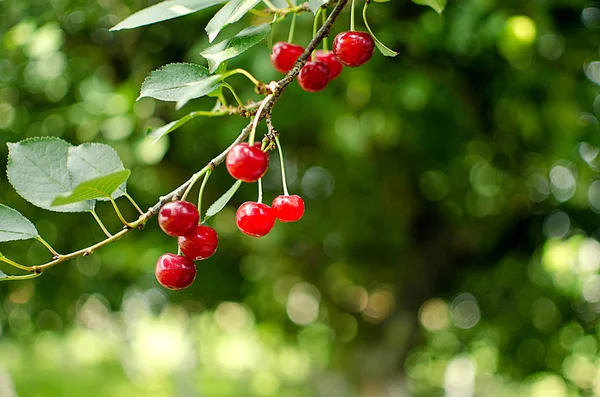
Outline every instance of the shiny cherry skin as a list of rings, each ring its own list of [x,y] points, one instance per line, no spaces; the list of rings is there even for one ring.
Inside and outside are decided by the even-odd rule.
[[[285,42],[278,42],[273,46],[272,53],[270,57],[272,64],[276,70],[282,73],[286,73],[290,71],[297,60],[304,51],[304,48],[301,46]]]
[[[251,147],[248,143],[244,142],[233,147],[226,156],[226,167],[232,177],[245,182],[254,182],[261,178],[267,171],[269,163],[269,158],[268,153],[261,151],[261,142],[256,142]]]
[[[275,211],[266,204],[254,202],[244,202],[238,209],[236,213],[236,223],[241,232],[247,235],[255,237],[262,237],[269,233],[275,224]]]
[[[165,204],[160,210],[158,216],[158,223],[162,230],[167,234],[173,236],[182,236],[198,225],[199,219],[199,212],[195,205],[185,201],[175,201]]]
[[[318,61],[309,61],[302,68],[298,76],[298,82],[302,89],[308,92],[317,92],[323,90],[327,85],[330,79],[329,75],[330,75],[329,69],[325,63]]]
[[[163,255],[158,259],[155,272],[155,276],[160,284],[168,289],[177,290],[186,288],[192,284],[196,276],[196,267],[192,260],[186,257],[169,253]]]
[[[329,74],[330,80],[337,78],[341,73],[343,69],[343,65],[340,63],[332,52],[325,52],[322,50],[316,50],[315,53],[315,59],[322,62],[326,64],[329,69]]]
[[[338,34],[335,38],[333,44],[333,52],[336,58],[344,65],[350,67],[357,67],[362,65],[365,63],[372,57],[375,45],[374,41],[371,35],[367,32],[347,31]]]
[[[208,258],[214,254],[218,246],[218,236],[215,230],[210,227],[202,225],[198,225],[187,234],[178,238],[178,243],[182,253],[188,258],[192,260],[203,260]]]
[[[280,195],[273,200],[272,207],[275,212],[276,219],[283,223],[291,222],[295,222],[302,218],[305,208],[303,199],[297,195]]]

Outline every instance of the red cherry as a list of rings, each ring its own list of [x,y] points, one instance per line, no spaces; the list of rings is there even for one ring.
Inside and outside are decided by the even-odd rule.
[[[253,202],[244,202],[238,209],[236,213],[236,223],[238,227],[244,234],[255,237],[259,237],[264,236],[270,232],[274,225],[275,221],[275,211],[266,204]]]
[[[329,69],[329,74],[330,80],[337,78],[341,73],[343,69],[343,65],[340,63],[332,52],[325,52],[322,50],[317,50],[315,53],[315,59],[322,62],[326,64]]]
[[[256,142],[251,147],[248,143],[244,142],[233,147],[226,156],[226,167],[232,177],[247,182],[254,182],[261,178],[266,173],[269,162],[269,158],[267,153],[262,151],[260,142]]]
[[[185,288],[192,284],[196,276],[196,267],[192,260],[183,256],[168,253],[163,255],[158,259],[155,272],[155,275],[160,284],[169,289],[177,290]]]
[[[272,53],[270,57],[271,61],[273,65],[276,70],[282,73],[286,73],[290,71],[299,57],[304,52],[304,48],[301,46],[289,43],[283,42],[278,42],[273,46]]]
[[[276,197],[273,201],[272,206],[275,212],[275,217],[281,222],[294,222],[299,220],[303,216],[305,208],[304,201],[300,196],[296,195],[281,195]]]
[[[187,234],[178,238],[178,243],[182,253],[188,258],[192,260],[201,260],[206,259],[213,255],[217,249],[218,245],[218,236],[215,230],[207,226],[199,225]]]
[[[365,63],[372,57],[375,45],[374,41],[371,35],[367,32],[347,31],[338,34],[335,38],[333,44],[333,52],[336,58],[344,65],[350,67],[357,67],[362,65]]]
[[[318,61],[309,61],[302,68],[298,76],[298,82],[302,89],[308,92],[316,92],[320,91],[326,87],[329,81],[329,69],[325,63]]]
[[[199,221],[199,213],[195,205],[185,201],[176,201],[165,204],[160,210],[158,216],[158,223],[162,230],[167,234],[173,236],[180,236],[185,234],[197,225]]]

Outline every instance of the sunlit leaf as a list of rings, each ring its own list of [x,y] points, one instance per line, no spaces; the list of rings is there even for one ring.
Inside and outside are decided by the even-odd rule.
[[[17,211],[5,205],[0,204],[0,242],[14,241],[19,240],[26,240],[35,238],[39,236],[39,234],[32,222]]]
[[[209,38],[209,42],[214,41],[220,31],[227,26],[241,19],[246,13],[257,5],[262,0],[230,0],[226,5],[219,10],[209,22],[205,29]]]
[[[181,93],[180,98],[177,100],[176,109],[180,109],[188,102],[193,99],[201,97],[206,95],[218,88],[223,84],[223,76],[219,74],[210,76],[191,84],[182,90]]]
[[[446,6],[447,2],[447,0],[411,0],[413,1],[413,3],[421,5],[428,6],[435,10],[438,14],[441,14],[444,10]]]
[[[68,167],[74,186],[88,180],[111,174],[125,169],[123,164],[117,152],[109,145],[97,143],[85,143],[78,146],[72,146],[69,148]],[[115,199],[122,196],[126,193],[126,183],[123,183],[112,196]]]
[[[315,14],[316,14],[319,8],[329,2],[328,0],[308,0],[309,4],[309,9]]]
[[[225,0],[167,0],[143,9],[131,15],[109,30],[116,31],[124,29],[131,29],[183,16],[202,10],[217,4],[225,2]]]
[[[220,75],[216,78],[210,75],[209,71],[204,67],[199,65],[187,63],[176,63],[166,65],[150,73],[142,85],[140,95],[138,99],[144,97],[150,97],[165,101],[172,101],[180,103],[184,103],[190,100],[207,94],[215,90],[221,85]]]
[[[24,199],[37,206],[44,209],[61,212],[81,212],[88,211],[94,207],[94,202],[79,203],[53,208],[52,203],[57,196],[69,193],[74,187],[73,181],[67,165],[69,149],[71,145],[65,141],[54,137],[43,137],[25,140],[17,143],[8,143],[9,153],[7,172],[9,180],[15,189]]]
[[[76,186],[73,190],[67,194],[60,196],[53,200],[52,205],[57,206],[70,204],[90,200],[104,198],[111,198],[114,193],[122,183],[126,182],[130,175],[130,170],[124,170],[86,181]]]
[[[261,24],[263,25],[254,26],[244,29],[232,38],[225,40],[206,49],[199,54],[208,60],[209,68],[210,73],[214,73],[222,62],[235,57],[239,55],[263,40],[268,34],[271,28],[270,24]]]

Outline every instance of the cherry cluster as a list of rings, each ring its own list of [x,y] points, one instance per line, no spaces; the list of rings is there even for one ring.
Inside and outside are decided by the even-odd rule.
[[[332,52],[327,52],[320,50],[314,51],[313,60],[307,62],[302,68],[298,76],[298,82],[302,89],[308,92],[317,92],[323,90],[327,85],[329,81],[338,77],[342,71],[343,66],[356,67],[363,65],[372,57],[375,45],[373,38],[368,32],[347,31],[338,34],[334,39]],[[278,42],[273,47],[273,51],[271,55],[271,62],[276,70],[283,73],[289,72],[304,50],[302,46],[285,42]]]
[[[157,280],[165,287],[171,289],[182,289],[188,287],[194,280],[196,276],[196,267],[193,261],[206,259],[213,255],[218,246],[218,236],[215,230],[208,226],[199,224],[200,218],[199,212],[195,205],[185,201],[174,201],[164,205],[159,212],[158,217],[159,226],[167,235],[178,237],[178,245],[182,255],[168,253],[161,256],[158,260],[155,272]]]
[[[177,290],[188,287],[195,279],[197,270],[194,261],[207,259],[214,254],[218,246],[218,235],[213,228],[200,224],[200,215],[196,206],[186,201],[175,201],[165,204],[160,210],[158,216],[158,224],[167,235],[178,237],[178,246],[182,255],[168,253],[163,255],[158,259],[155,272],[156,277],[160,284],[169,289]],[[297,195],[289,195],[286,188],[286,194],[275,197],[271,206],[258,202],[245,202],[238,209],[236,213],[236,223],[241,232],[249,236],[260,237],[267,235],[274,226],[276,220],[283,222],[295,222],[303,216],[304,210],[304,203],[301,197]],[[250,144],[245,142],[232,147],[226,158],[226,166],[228,171],[234,178],[246,182],[255,182],[262,178],[268,169],[269,161],[268,152],[261,150],[261,143]]]
[[[276,197],[273,201],[271,207],[260,202],[246,202],[241,205],[236,212],[236,223],[241,232],[247,235],[255,237],[262,237],[269,233],[273,227],[276,219],[282,222],[294,222],[300,219],[304,212],[304,202],[300,196],[284,194]],[[252,145],[244,142],[233,147],[226,157],[226,166],[230,175],[239,180],[246,182],[256,182],[266,173],[269,163],[268,153],[262,150],[262,144],[257,142]]]

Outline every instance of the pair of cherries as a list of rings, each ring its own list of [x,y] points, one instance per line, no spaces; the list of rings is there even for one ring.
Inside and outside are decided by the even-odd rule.
[[[193,261],[206,259],[214,254],[218,246],[218,236],[215,230],[210,227],[199,224],[200,216],[197,207],[187,201],[176,201],[165,204],[159,211],[158,218],[159,226],[167,235],[178,237],[178,245],[183,255],[168,253],[163,255],[158,259],[155,272],[156,277],[160,284],[167,288],[176,290],[188,287],[195,279],[197,270]]]
[[[343,66],[356,67],[363,65],[372,57],[375,44],[371,35],[367,32],[347,31],[338,34],[334,39],[332,52],[325,52],[318,49],[315,53],[315,60],[306,62],[298,76],[298,82],[302,89],[308,92],[318,92],[325,88],[330,80],[337,78],[342,71]],[[305,49],[301,46],[284,42],[278,42],[273,47],[273,51],[271,55],[271,62],[276,70],[283,73],[288,73]]]
[[[297,195],[280,195],[275,198],[271,207],[265,204],[256,202],[245,202],[238,209],[236,213],[236,224],[242,233],[255,237],[262,237],[269,233],[273,227],[276,219],[282,222],[294,222],[300,219],[304,212],[304,203],[301,197]],[[266,173],[269,163],[269,158],[267,153],[261,150],[261,143],[257,142],[252,145],[244,142],[232,147],[226,158],[226,167],[231,176],[245,182],[256,182]]]
[[[236,223],[241,232],[247,235],[255,237],[261,237],[267,235],[273,228],[276,220],[285,223],[298,221],[303,216],[305,208],[303,199],[297,195],[280,195],[273,200],[272,207],[263,203],[253,202],[244,202],[238,209],[236,213]]]

